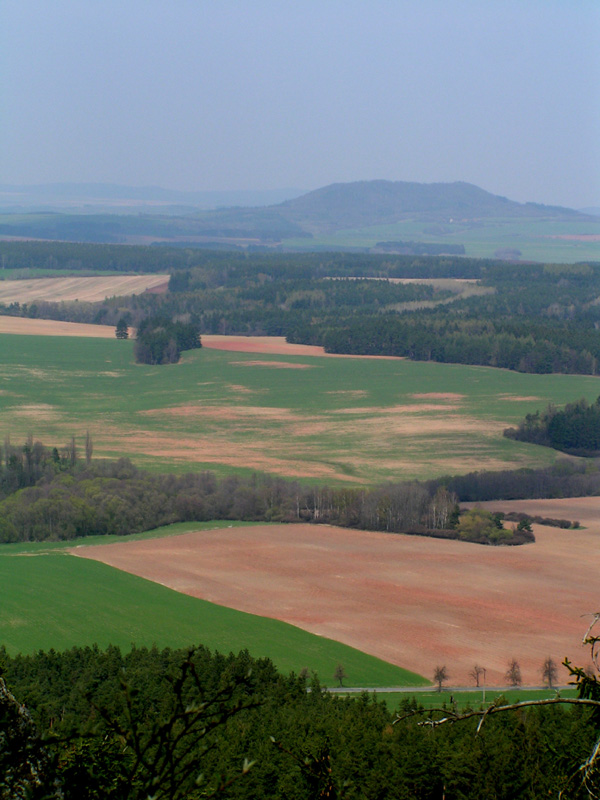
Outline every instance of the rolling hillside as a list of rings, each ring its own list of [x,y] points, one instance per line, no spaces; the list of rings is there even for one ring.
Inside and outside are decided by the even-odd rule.
[[[344,250],[364,252],[396,252],[414,254],[461,254],[478,257],[493,257],[496,251],[510,251],[509,257],[520,257],[524,260],[570,262],[600,259],[600,219],[571,209],[531,203],[518,203],[464,182],[426,184],[375,180],[349,183],[336,183],[274,205],[218,208],[211,210],[188,209],[188,213],[168,214],[163,190],[158,191],[153,213],[141,213],[137,197],[128,206],[117,199],[115,203],[125,213],[0,213],[0,239],[11,237],[53,240],[134,244],[167,243],[225,249],[274,248],[285,250]]]
[[[405,219],[446,222],[473,220],[495,217],[517,219],[533,219],[538,218],[577,219],[583,216],[574,210],[531,203],[521,204],[488,192],[474,185],[462,182],[428,184],[376,180],[350,183],[336,183],[282,203],[277,207],[282,216],[307,230],[320,231],[393,224]]]

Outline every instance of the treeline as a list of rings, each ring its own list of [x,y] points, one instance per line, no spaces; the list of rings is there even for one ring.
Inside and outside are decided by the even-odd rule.
[[[83,450],[78,449],[74,437],[63,447],[46,447],[30,435],[22,446],[16,446],[11,443],[10,436],[6,436],[0,450],[0,500],[19,489],[32,486],[42,480],[52,480],[58,473],[71,473],[82,458],[89,464],[93,453],[93,442],[90,435],[86,433]]]
[[[0,467],[0,483],[6,496],[0,502],[0,542],[67,540],[94,535],[126,535],[178,522],[220,519],[334,524],[344,527],[466,540],[483,544],[521,544],[534,539],[527,531],[504,529],[501,523],[484,514],[474,526],[471,511],[460,517],[456,496],[440,483],[428,485],[415,482],[382,485],[373,489],[355,489],[309,486],[268,476],[228,477],[219,480],[210,472],[182,475],[157,475],[138,470],[127,458],[116,461],[78,461],[74,442],[63,458],[35,443],[36,460],[29,466],[29,445],[20,452],[11,446],[9,456]]]
[[[528,414],[518,427],[506,429],[503,434],[509,438],[550,447],[573,455],[584,456],[596,456],[600,454],[600,396],[592,405],[585,398],[573,403],[567,404],[562,411],[551,405],[546,410]]]
[[[0,797],[8,799],[27,797],[49,800],[138,800],[149,797],[189,800],[206,796],[282,800],[411,798],[461,800],[517,797],[526,800],[555,796],[568,786],[572,798],[588,796],[579,781],[571,778],[592,750],[598,735],[598,720],[583,708],[543,707],[488,717],[482,735],[475,735],[476,719],[433,728],[420,724],[427,716],[412,698],[402,700],[400,715],[415,714],[399,721],[383,704],[365,694],[355,699],[336,697],[325,691],[315,677],[308,684],[305,675],[280,675],[268,659],[254,659],[246,652],[222,657],[199,646],[188,651],[135,648],[126,655],[114,646],[103,651],[95,647],[12,657],[0,648],[0,713],[3,723],[0,751]],[[591,772],[585,788],[597,789],[597,777]]]
[[[181,351],[200,348],[202,346],[197,323],[174,320],[163,316],[145,317],[138,325],[134,350],[135,359],[139,363],[155,365],[179,362]]]
[[[458,476],[446,476],[424,483],[430,493],[436,491],[439,486],[443,486],[458,498],[459,502],[482,502],[490,500],[511,500],[595,496],[600,495],[600,471],[596,464],[561,460],[549,467],[540,469],[523,468],[516,470],[474,472]]]
[[[600,331],[591,331],[584,337],[579,330],[569,335],[563,328],[523,323],[519,327],[483,318],[463,318],[437,312],[428,315],[425,311],[403,316],[389,314],[335,318],[312,322],[289,332],[286,339],[291,342],[321,345],[328,353],[366,355],[388,355],[409,358],[413,360],[491,366],[532,373],[598,374],[600,359]]]
[[[288,522],[314,522],[393,532],[407,530],[426,535],[430,531],[459,538],[459,532],[449,530],[456,499],[440,487],[432,493],[419,484],[402,484],[370,490],[336,489],[325,487],[310,487],[265,476],[217,478],[209,472],[179,476],[147,474],[133,466],[128,459],[115,462],[96,461],[68,472],[45,473],[38,483],[13,493],[0,502],[0,542],[55,540],[97,535],[135,533],[175,522],[221,519]]]
[[[215,276],[220,283],[229,278],[235,285],[259,274],[273,277],[314,279],[332,276],[419,277],[445,277],[478,278],[493,264],[501,266],[503,262],[486,259],[469,259],[441,256],[418,256],[390,254],[377,255],[331,252],[297,253],[260,253],[211,250],[196,247],[150,246],[64,242],[0,241],[0,264],[3,269],[45,269],[77,271],[94,270],[124,272],[162,272],[171,273],[179,270],[198,269]]]
[[[0,450],[0,538],[1,542],[75,538],[79,536],[134,533],[176,522],[222,519],[262,521],[327,523],[348,527],[451,538],[468,538],[466,527],[457,513],[457,503],[487,501],[600,495],[600,472],[594,465],[562,460],[547,468],[478,472],[457,476],[447,476],[424,482],[390,483],[371,489],[310,486],[265,475],[216,477],[211,471],[184,475],[158,475],[137,469],[127,458],[116,461],[91,460],[93,445],[88,434],[83,448],[77,448],[74,438],[63,448],[47,448],[29,438],[23,447],[16,447],[7,440]],[[505,530],[501,536],[475,539],[482,542],[518,543],[528,540],[508,537]]]

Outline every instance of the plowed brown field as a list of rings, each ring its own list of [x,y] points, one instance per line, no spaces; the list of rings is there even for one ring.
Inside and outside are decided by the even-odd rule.
[[[536,544],[518,547],[488,547],[466,543],[309,525],[282,525],[197,532],[170,538],[75,549],[77,555],[92,558],[166,585],[178,591],[241,610],[284,620],[314,633],[330,637],[429,677],[437,664],[446,664],[452,684],[469,684],[468,673],[475,663],[486,667],[488,685],[502,685],[509,658],[518,660],[525,684],[541,684],[540,665],[549,654],[559,663],[566,655],[577,663],[587,663],[587,655],[580,642],[589,620],[581,615],[599,610],[600,549],[598,529],[568,531],[536,526]]]
[[[478,506],[488,510],[508,512],[521,512],[533,516],[545,517],[555,519],[566,519],[572,521],[577,521],[588,531],[598,536],[598,541],[600,545],[600,497],[575,497],[573,498],[547,499],[536,499],[505,501],[501,500],[478,503],[466,503],[465,506]]]
[[[60,321],[7,316],[0,316],[0,334],[11,334],[45,336],[59,336],[105,338],[115,339],[115,326],[108,326],[91,324],[66,322]]]

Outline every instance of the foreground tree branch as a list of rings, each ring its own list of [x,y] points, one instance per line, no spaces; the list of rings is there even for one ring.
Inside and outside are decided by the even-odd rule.
[[[592,620],[581,642],[590,647],[590,655],[593,667],[586,669],[575,666],[566,658],[563,663],[573,679],[570,683],[577,689],[578,697],[574,698],[561,697],[557,692],[556,697],[540,700],[521,701],[516,703],[503,703],[498,699],[486,708],[461,713],[447,708],[436,708],[428,710],[428,717],[416,723],[420,726],[434,728],[471,719],[479,719],[474,736],[479,736],[487,718],[495,714],[516,711],[526,708],[559,705],[566,705],[590,708],[592,712],[592,720],[600,730],[600,636],[594,635],[593,630],[600,620],[600,611],[592,614]],[[558,795],[559,799],[567,797],[567,793],[578,779],[579,789],[587,793],[588,797],[600,800],[600,737],[598,737],[589,755],[567,780],[566,784]],[[423,715],[423,710],[416,709],[402,715],[398,715],[392,724],[394,725],[407,719]],[[547,659],[543,667],[548,673],[550,665],[551,659]],[[550,686],[552,685],[551,675],[546,675]]]
[[[493,704],[482,710],[473,710],[462,713],[450,711],[446,708],[434,708],[429,710],[429,714],[439,713],[447,715],[438,719],[429,717],[417,724],[434,728],[444,724],[457,722],[473,718],[481,718],[475,734],[478,734],[488,716],[497,713],[518,710],[522,708],[529,707],[563,704],[594,707],[600,709],[600,700],[595,700],[580,698],[567,698],[556,696],[558,697],[541,700],[522,701],[511,704]],[[391,724],[395,724],[424,712],[416,710],[397,717]]]

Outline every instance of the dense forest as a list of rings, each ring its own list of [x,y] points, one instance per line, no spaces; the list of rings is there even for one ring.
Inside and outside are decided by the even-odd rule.
[[[506,437],[550,447],[573,455],[584,456],[596,456],[600,454],[600,397],[591,405],[583,398],[576,402],[567,404],[562,410],[550,405],[544,412],[539,411],[527,415],[517,428],[510,428],[503,431]]]
[[[289,341],[324,346],[327,352],[402,356],[414,359],[493,366],[526,372],[596,374],[600,373],[600,264],[559,265],[526,264],[452,256],[366,255],[335,253],[284,254],[219,252],[188,248],[136,247],[30,242],[0,242],[0,256],[5,269],[95,270],[161,272],[170,273],[168,293],[111,298],[101,303],[12,303],[0,309],[1,313],[113,325],[124,317],[136,328],[148,317],[161,316],[196,326],[200,334],[273,335],[286,336]],[[431,285],[392,283],[398,278],[459,278],[479,281],[478,291],[455,293]]]
[[[598,707],[551,705],[489,715],[478,735],[478,717],[432,727],[426,722],[457,714],[453,706],[426,714],[410,696],[403,699],[398,717],[366,693],[354,699],[332,696],[310,675],[280,675],[268,659],[254,659],[246,652],[223,656],[198,647],[185,651],[136,648],[126,655],[114,646],[104,651],[91,647],[13,657],[0,647],[0,718],[0,799],[60,800],[193,800],[200,797],[267,798],[286,800],[345,799],[500,800],[550,797],[583,798],[598,787],[598,773],[592,764],[586,772],[579,769],[593,750],[599,731]],[[579,675],[580,697],[598,701],[598,679]]]

